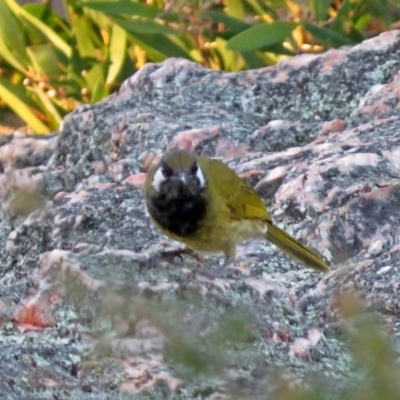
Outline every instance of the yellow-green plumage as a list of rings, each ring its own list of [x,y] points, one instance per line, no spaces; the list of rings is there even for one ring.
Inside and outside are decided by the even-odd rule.
[[[316,270],[327,272],[329,271],[329,269],[324,261],[318,256],[310,250],[301,244],[287,233],[286,232],[270,223],[268,226],[268,230],[266,235],[266,239],[276,245],[293,259],[302,263]]]
[[[328,268],[325,262],[313,252],[304,246],[278,227],[274,226],[264,203],[259,195],[231,169],[221,162],[204,156],[197,156],[188,152],[178,151],[164,156],[162,162],[150,170],[144,186],[144,193],[149,212],[152,205],[152,197],[157,194],[152,185],[157,170],[162,164],[170,167],[172,172],[189,171],[196,162],[205,178],[205,188],[197,195],[202,197],[207,205],[205,214],[202,218],[196,231],[187,235],[179,235],[167,229],[152,216],[155,223],[166,235],[185,244],[195,250],[211,252],[222,252],[230,259],[235,257],[236,249],[236,244],[251,238],[262,237],[276,245],[295,260],[301,262],[314,269],[326,272]]]

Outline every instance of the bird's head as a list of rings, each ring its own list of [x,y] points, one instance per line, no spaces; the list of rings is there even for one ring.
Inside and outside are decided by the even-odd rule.
[[[206,187],[206,179],[203,172],[198,163],[195,155],[186,151],[178,150],[164,155],[156,167],[152,178],[151,187],[157,193],[164,194],[168,197],[187,196],[194,196],[203,192]]]

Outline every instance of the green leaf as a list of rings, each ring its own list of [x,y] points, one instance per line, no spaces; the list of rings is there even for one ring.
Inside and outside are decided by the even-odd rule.
[[[251,8],[253,8],[254,11],[256,15],[263,15],[265,14],[265,10],[263,8],[260,4],[258,4],[257,0],[247,0],[247,2]]]
[[[148,56],[152,61],[159,62],[163,60],[168,57],[181,57],[186,58],[191,60],[192,59],[189,53],[183,48],[176,43],[176,37],[172,37],[170,38],[166,36],[158,34],[150,35],[143,35],[138,33],[132,35],[136,44],[137,44],[146,52]]]
[[[13,54],[13,58],[19,61],[17,62],[22,64],[28,61],[25,50],[26,45],[24,35],[23,29],[22,25],[16,17],[6,2],[6,0],[0,0],[0,39],[5,47]]]
[[[106,79],[106,85],[111,85],[116,80],[122,69],[126,58],[127,35],[126,31],[117,25],[113,24],[111,32],[111,36],[109,48],[110,67],[109,68]]]
[[[90,102],[93,104],[99,101],[109,94],[108,90],[105,85],[105,63],[101,64],[102,63],[96,63],[87,73],[85,77],[86,82],[91,94]]]
[[[280,42],[266,46],[262,47],[259,50],[263,52],[273,53],[277,55],[285,55],[292,56],[294,55],[293,51],[292,51],[288,49]]]
[[[344,0],[340,8],[338,9],[335,20],[342,18],[348,19],[352,13],[353,9],[354,1],[350,0]]]
[[[131,1],[114,1],[84,1],[80,2],[81,6],[105,13],[105,14],[137,16],[149,18],[154,18],[162,11],[156,7],[149,5],[145,5],[137,2]]]
[[[104,75],[105,77],[104,70],[104,65],[103,65],[99,63],[95,63],[91,69],[86,73],[85,78],[86,83],[89,90],[92,94],[93,96],[93,93],[96,87],[99,83],[100,82],[104,85]]]
[[[68,64],[60,66],[67,77],[67,81],[75,82],[78,91],[80,92],[82,88],[86,86],[86,82],[81,72],[87,68],[87,60],[82,59],[79,54],[76,46],[72,44],[72,55],[68,60]],[[72,38],[72,42],[76,39]],[[80,99],[80,94],[79,97]]]
[[[102,79],[98,79],[93,88],[92,94],[91,96],[90,103],[93,104],[98,102],[108,95],[109,93],[106,88],[104,84],[104,80]]]
[[[242,0],[226,0],[226,14],[233,17],[243,19],[245,15],[244,14],[244,6]]]
[[[99,31],[97,30],[109,29],[111,23],[108,15],[98,11],[92,9],[86,8],[83,9],[83,14],[87,19],[91,21],[93,33]],[[97,36],[96,34],[92,35],[92,41]]]
[[[28,74],[28,71],[22,63],[17,59],[4,42],[0,34],[0,55],[2,59],[3,59],[12,66],[16,69],[24,74]],[[25,63],[28,64],[28,62]]]
[[[51,126],[56,130],[59,126],[61,122],[62,118],[58,112],[55,106],[52,102],[47,93],[46,94],[43,90],[36,86],[32,89],[34,93],[38,96],[39,99],[42,104],[42,109],[48,118]]]
[[[254,52],[243,52],[241,53],[244,60],[246,64],[248,69],[255,69],[265,67],[265,63],[258,57],[256,52],[252,51]]]
[[[214,67],[213,62],[217,57],[220,62],[216,65],[223,70],[236,71],[243,69],[245,66],[245,64],[239,53],[230,51],[226,47],[226,42],[224,39],[216,37],[215,42],[215,47],[210,49],[212,57],[210,58],[211,66]]]
[[[371,19],[371,15],[369,14],[364,14],[356,21],[355,25],[355,29],[359,31],[359,32],[364,31],[368,23]]]
[[[277,21],[270,23],[262,23],[254,26],[238,34],[228,41],[227,46],[228,49],[236,51],[248,51],[260,49],[260,48],[284,41],[290,35],[297,25],[294,23],[283,21]]]
[[[71,53],[71,49],[69,45],[54,31],[44,23],[38,19],[33,16],[21,7],[13,0],[1,0],[5,1],[8,6],[20,20],[24,21],[30,24],[34,27],[45,37],[57,48],[61,51],[68,57]]]
[[[331,46],[338,47],[344,45],[350,45],[355,43],[348,38],[339,34],[328,29],[321,28],[305,19],[300,22],[305,29],[312,34],[314,38],[318,40],[322,43]]]
[[[216,23],[223,23],[228,31],[232,31],[236,34],[245,30],[253,26],[252,25],[240,19],[232,17],[220,12],[211,11],[207,11],[202,15],[209,18]]]
[[[330,24],[330,30],[331,30],[340,34],[341,32],[345,32],[344,26],[352,23],[352,17],[350,17],[354,15],[354,10],[353,3],[349,0],[344,0],[335,17],[332,24]]]
[[[168,11],[164,10],[159,13],[159,18],[163,18],[161,19],[166,22],[180,23],[182,19],[181,17],[181,13],[177,12],[176,12],[172,9],[171,9]]]
[[[164,34],[162,35],[176,34],[179,32],[165,25],[163,25],[154,21],[141,18],[128,19],[111,16],[109,17],[112,21],[128,31],[132,33],[149,34]]]
[[[311,9],[316,18],[317,21],[326,21],[326,20],[328,16],[328,11],[331,4],[331,0],[311,0],[310,3]]]
[[[71,17],[71,22],[73,30],[73,33],[76,39],[77,46],[79,54],[82,58],[95,58],[95,47],[91,39],[92,29],[89,25],[87,20],[85,16],[81,16],[74,13]]]
[[[45,76],[50,77],[57,74],[61,72],[59,65],[67,61],[64,59],[60,59],[59,56],[54,48],[52,48],[50,44],[44,44],[42,45],[30,46],[26,48],[27,53],[30,58],[33,67],[35,71]]]
[[[26,11],[34,17],[39,19],[43,21],[45,20],[46,16],[49,12],[49,3],[33,4],[35,3],[28,3],[23,5],[24,10]]]
[[[51,9],[51,5],[49,1],[45,3],[39,4],[28,3],[23,6],[23,9],[36,18],[42,21],[43,23],[54,31],[57,32],[61,39],[67,42],[70,40],[71,31],[70,26],[70,22],[65,20],[61,15]],[[25,24],[25,28],[29,26],[28,24]]]
[[[22,86],[18,88],[8,80],[0,76],[0,96],[11,109],[24,121],[31,127],[34,132],[39,133],[47,133],[51,131],[35,114],[32,109],[29,105],[30,101],[26,97],[25,90]]]

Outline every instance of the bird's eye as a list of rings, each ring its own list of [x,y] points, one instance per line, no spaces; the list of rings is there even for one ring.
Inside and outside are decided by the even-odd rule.
[[[198,166],[196,162],[191,168],[191,173],[192,175],[196,175],[196,174],[198,170]]]
[[[173,175],[173,171],[168,165],[164,164],[165,165],[161,165],[160,169],[163,176],[165,178],[171,177]]]
[[[169,176],[167,169],[165,167],[161,167],[161,171],[163,176],[166,178]]]

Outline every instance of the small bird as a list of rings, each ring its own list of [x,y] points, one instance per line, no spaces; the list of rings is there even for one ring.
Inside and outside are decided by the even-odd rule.
[[[264,203],[259,195],[231,169],[220,161],[181,150],[177,150],[164,154],[159,163],[150,169],[143,187],[144,197],[148,211],[155,224],[166,236],[183,243],[191,250],[210,252],[223,252],[228,262],[236,257],[236,244],[249,239],[262,237],[276,245],[295,260],[319,271],[327,272],[329,269],[326,263],[318,256],[281,229],[274,225]]]

